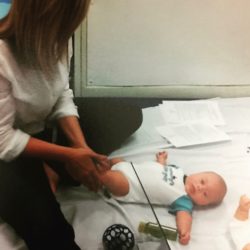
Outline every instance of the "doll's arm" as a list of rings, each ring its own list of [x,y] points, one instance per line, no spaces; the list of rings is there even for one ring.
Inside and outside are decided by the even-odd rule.
[[[158,152],[156,155],[156,161],[162,165],[165,166],[167,163],[168,153],[165,151],[160,151],[162,152]]]
[[[178,211],[176,214],[176,222],[177,228],[179,235],[179,242],[184,245],[188,244],[189,240],[190,240],[190,236],[192,223],[192,217],[190,213],[186,211]]]
[[[249,199],[246,195],[242,195],[240,198],[239,204],[235,212],[234,217],[239,220],[243,221],[248,219],[250,206],[250,197]]]

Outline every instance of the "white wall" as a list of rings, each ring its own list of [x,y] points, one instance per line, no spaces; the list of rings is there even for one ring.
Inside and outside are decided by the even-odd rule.
[[[78,95],[109,96],[152,96],[180,98],[227,96],[243,96],[250,95],[250,0],[93,0],[86,25],[82,26],[77,34],[76,47],[78,51],[76,61],[76,91]]]

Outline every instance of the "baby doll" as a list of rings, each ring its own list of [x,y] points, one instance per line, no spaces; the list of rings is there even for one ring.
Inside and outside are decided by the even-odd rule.
[[[156,204],[161,205],[166,204],[169,208],[169,212],[176,216],[176,223],[179,235],[179,242],[182,244],[189,244],[192,221],[192,210],[194,205],[205,206],[219,204],[223,199],[227,190],[225,182],[221,176],[213,172],[203,172],[192,174],[188,176],[184,175],[183,170],[175,165],[166,165],[167,157],[167,152],[161,152],[156,155],[156,161],[145,162],[140,164],[133,164],[136,171],[152,204]],[[124,202],[145,203],[147,204],[147,201],[133,169],[131,163],[116,158],[111,160],[112,169],[104,173],[101,178],[103,184],[113,196],[116,199]]]

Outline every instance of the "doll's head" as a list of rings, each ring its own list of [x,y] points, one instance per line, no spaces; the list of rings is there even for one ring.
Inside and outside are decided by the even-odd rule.
[[[204,206],[209,205],[215,205],[221,202],[223,199],[227,191],[227,187],[225,182],[221,176],[214,172],[201,172],[199,173],[188,175],[185,181],[185,189],[188,195],[196,205]]]

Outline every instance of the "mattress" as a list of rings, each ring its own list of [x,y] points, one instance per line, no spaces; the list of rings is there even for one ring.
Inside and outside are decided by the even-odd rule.
[[[155,128],[164,123],[158,106],[143,108],[143,125],[124,144],[121,148],[111,154],[110,158],[118,156],[128,161],[137,162],[148,160],[155,160],[155,154],[161,150],[167,150],[169,155],[168,163],[182,166],[187,174],[208,170],[215,171],[223,176],[228,186],[228,191],[222,203],[218,206],[207,208],[196,208],[193,212],[193,221],[191,239],[188,245],[184,246],[177,241],[167,241],[172,250],[240,250],[244,244],[248,242],[246,238],[239,240],[239,227],[232,226],[233,215],[242,194],[250,195],[250,98],[218,98],[214,99],[218,104],[226,124],[220,128],[232,137],[230,141],[180,148],[176,148],[170,145],[168,141],[158,134]],[[138,226],[140,222],[156,222],[155,214],[162,225],[175,227],[175,219],[173,215],[169,214],[165,206],[154,206],[155,216],[149,205],[125,203],[106,197],[101,193],[91,193],[84,186],[68,188],[61,188],[57,191],[56,196],[60,203],[63,212],[68,221],[73,225],[76,236],[76,241],[83,250],[94,250],[103,249],[102,238],[104,231],[112,224],[124,224],[134,233],[136,245],[134,249],[168,249],[165,242],[138,232]],[[0,222],[0,248],[6,250],[27,250],[24,243],[6,223]],[[250,232],[250,222],[242,224],[242,230]]]

